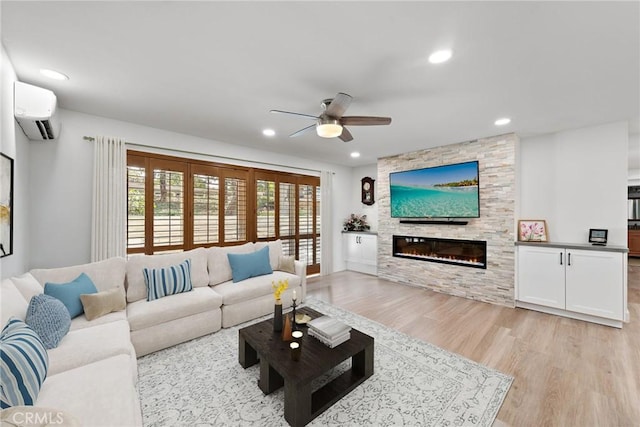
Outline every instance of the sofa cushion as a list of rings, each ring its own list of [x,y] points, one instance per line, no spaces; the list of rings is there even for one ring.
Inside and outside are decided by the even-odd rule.
[[[68,333],[71,322],[70,314],[64,304],[59,300],[52,296],[44,294],[33,296],[30,302],[28,308],[25,322],[39,335],[46,349],[51,349],[57,347],[62,338]]]
[[[239,282],[248,278],[271,274],[273,271],[270,264],[269,257],[269,247],[265,247],[252,253],[242,254],[235,254],[231,253],[227,254],[232,273],[232,279],[234,283]]]
[[[126,264],[127,302],[133,302],[147,298],[147,290],[143,274],[143,268],[163,268],[179,264],[187,259],[191,259],[191,280],[193,287],[204,287],[209,285],[209,275],[207,269],[207,250],[203,248],[197,248],[189,251],[171,254],[143,255],[135,255],[130,257]]]
[[[0,284],[0,315],[1,325],[3,328],[12,316],[24,321],[26,316],[26,312],[28,307],[28,302],[19,291],[11,279],[3,279]]]
[[[231,280],[232,280],[232,271],[229,263],[227,254],[231,253],[235,254],[250,253],[254,251],[254,243],[249,242],[242,245],[221,247],[211,247],[207,249],[207,256],[209,280],[209,285],[213,285]]]
[[[84,294],[80,295],[81,302],[83,306],[85,317],[90,321],[115,311],[125,310],[126,306],[126,298],[122,288],[115,287],[110,290],[91,294]]]
[[[266,246],[269,247],[269,253],[270,263],[273,271],[278,269],[278,267],[280,258],[283,254],[282,247],[282,242],[279,238],[278,240],[266,242],[259,242],[255,243],[255,250],[259,250]]]
[[[2,349],[0,368],[0,377],[2,386],[0,390],[0,407],[4,408],[21,405],[33,405],[37,398],[41,387],[47,375],[48,361],[47,351],[37,333],[21,320],[16,318],[11,318],[0,334],[0,345]]]
[[[61,268],[45,269],[35,269],[30,272],[38,281],[43,286],[46,282],[59,283],[63,283],[72,281],[82,273],[86,273],[91,279],[98,291],[105,291],[117,286],[124,290],[125,268],[127,261],[123,258],[116,257],[92,263]]]
[[[30,301],[33,296],[43,293],[44,289],[42,284],[30,273],[26,273],[20,276],[10,278],[15,286],[22,295],[27,303]]]
[[[127,317],[130,324],[131,331],[139,330],[176,319],[219,308],[222,303],[222,297],[211,289],[207,287],[205,288],[195,288],[190,292],[176,294],[165,298],[161,298],[153,301],[140,300],[127,305]]]
[[[72,318],[70,331],[81,329],[88,328],[99,325],[113,322],[123,320],[127,321],[126,310],[122,310],[120,311],[116,311],[102,316],[90,321],[87,319],[85,313],[73,319]]]
[[[143,274],[147,291],[147,301],[152,301],[170,295],[191,291],[193,287],[191,280],[191,261],[188,259],[179,264],[163,268],[154,269],[144,268]]]
[[[66,283],[54,283],[46,282],[44,288],[44,293],[60,300],[68,310],[71,318],[73,318],[83,313],[84,311],[80,298],[80,294],[86,294],[97,293],[97,288],[90,278],[85,273],[81,273],[79,276],[70,282]]]
[[[118,355],[48,377],[42,387],[37,403],[37,407],[52,407],[73,414],[80,422],[82,426],[100,427],[127,426],[142,426],[139,400],[132,378],[130,356],[124,355]]]
[[[295,275],[281,271],[274,271],[273,274],[249,278],[239,283],[235,283],[228,281],[212,287],[212,289],[222,296],[223,305],[229,305],[245,301],[273,293],[272,284],[282,280],[288,280],[288,289],[294,288],[300,285],[301,281],[300,276]]]
[[[48,351],[49,359],[49,376],[85,365],[117,355],[124,354],[136,358],[130,339],[130,330],[128,322],[121,320],[88,328],[70,331],[64,338],[58,347]]]

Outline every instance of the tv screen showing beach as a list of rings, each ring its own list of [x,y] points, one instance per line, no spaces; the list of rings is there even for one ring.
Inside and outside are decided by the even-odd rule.
[[[478,161],[469,162],[421,169],[389,173],[390,185],[391,216],[399,218],[479,218],[479,196]]]

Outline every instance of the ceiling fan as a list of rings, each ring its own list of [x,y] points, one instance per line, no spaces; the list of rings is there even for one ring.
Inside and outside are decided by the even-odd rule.
[[[271,113],[290,114],[316,120],[316,123],[299,130],[290,135],[290,137],[296,137],[314,128],[319,136],[327,138],[339,137],[342,141],[347,142],[353,140],[353,136],[345,126],[389,125],[391,122],[391,117],[355,116],[343,116],[343,115],[353,99],[350,95],[343,93],[339,93],[332,99],[325,99],[321,104],[324,111],[318,116],[280,110],[270,110]]]

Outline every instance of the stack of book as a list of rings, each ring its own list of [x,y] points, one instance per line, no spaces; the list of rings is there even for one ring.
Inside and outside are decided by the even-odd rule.
[[[350,333],[351,327],[336,319],[326,316],[322,316],[308,322],[308,334],[312,336],[331,348],[333,348],[350,339]]]

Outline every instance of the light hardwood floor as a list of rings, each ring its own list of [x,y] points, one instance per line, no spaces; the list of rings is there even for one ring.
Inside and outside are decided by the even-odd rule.
[[[345,271],[322,277],[308,278],[308,295],[328,302],[498,370],[515,378],[494,425],[531,426],[621,426],[640,426],[640,259],[630,259],[628,278],[628,303],[631,320],[621,330],[523,309],[508,308],[446,295],[379,279],[375,276]]]

